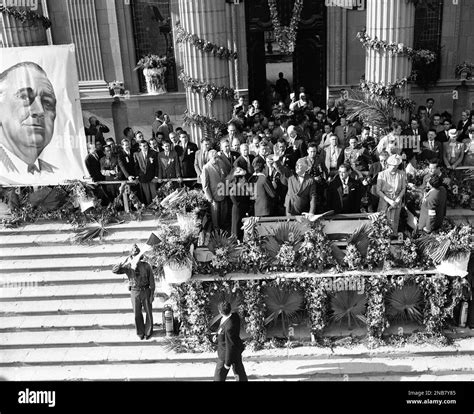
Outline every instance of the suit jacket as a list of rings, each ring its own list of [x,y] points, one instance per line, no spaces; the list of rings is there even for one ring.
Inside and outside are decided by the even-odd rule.
[[[85,164],[90,176],[94,182],[101,181],[105,181],[105,177],[101,174],[100,158],[98,154],[94,152],[94,154],[88,154],[86,158],[85,159]]]
[[[420,126],[417,131],[421,141],[426,141],[427,139],[427,135],[424,131],[422,127]],[[406,128],[402,133],[403,136],[412,136],[416,135],[412,128]]]
[[[324,151],[323,155],[324,161],[327,171],[330,171],[331,159],[331,147],[327,147]],[[341,147],[336,147],[337,161],[337,168],[343,163],[344,159],[344,152]]]
[[[336,127],[334,132],[338,139],[339,146],[344,147],[348,145],[349,141],[349,139],[353,137],[357,137],[357,129],[352,126],[350,126],[346,125],[347,131],[345,139],[344,136],[344,127],[340,126]]]
[[[233,363],[237,362],[244,349],[244,345],[240,337],[240,316],[236,313],[232,313],[230,317],[224,323],[220,325],[217,336],[217,350],[218,358],[227,366],[231,366]]]
[[[254,192],[254,216],[258,217],[271,216],[273,209],[273,202],[276,194],[274,189],[268,177],[263,174],[259,175],[255,175],[250,178],[249,183],[255,185]]]
[[[312,177],[306,176],[301,184],[297,175],[291,175],[287,180],[288,191],[287,192],[285,201],[286,215],[300,215],[304,212],[308,212],[312,214],[316,214],[316,203],[317,199],[316,188],[316,183]]]
[[[224,172],[219,163],[215,166],[209,162],[203,166],[201,175],[201,179],[203,190],[207,199],[210,201],[215,201],[219,202],[224,200],[225,196],[223,191],[219,191],[220,186],[225,182],[225,177]]]
[[[106,181],[115,181],[118,175],[117,170],[118,165],[117,158],[116,158],[112,156],[108,161],[105,156],[100,159],[100,164],[101,172],[103,171],[105,172],[104,176]]]
[[[440,142],[441,143],[448,142],[449,140],[449,136],[446,131],[442,130],[444,131],[439,132],[436,137],[436,141]]]
[[[178,156],[176,151],[172,150],[169,152],[169,156],[166,156],[165,152],[158,153],[158,178],[161,179],[173,178],[177,178],[181,177],[181,171]]]
[[[429,141],[426,141],[422,142],[421,148],[422,152],[422,158],[428,160],[436,158],[441,160],[443,155],[442,152],[442,144],[439,142],[435,140],[434,143],[434,147],[432,151],[429,146]]]
[[[250,154],[248,156],[250,164],[248,166],[247,162],[243,156],[239,156],[235,161],[233,165],[234,168],[238,167],[242,168],[246,170],[248,175],[249,175],[253,174],[254,170],[253,169],[252,163],[255,157],[254,155]]]
[[[192,142],[188,142],[188,143],[185,149],[180,145],[175,146],[174,149],[177,153],[180,164],[181,172],[183,177],[188,178],[192,178],[197,176],[194,166],[196,152],[199,150],[196,144]]]
[[[457,138],[460,143],[464,138],[469,138],[468,131],[469,126],[471,125],[470,118],[470,116],[466,122],[464,122],[461,120],[458,122],[457,129],[459,132],[458,138]]]
[[[329,184],[328,191],[328,200],[329,208],[337,213],[347,214],[360,212],[360,199],[359,182],[350,177],[348,180],[348,194],[344,194],[343,186],[340,178],[338,174]]]
[[[230,158],[228,158],[225,154],[221,153],[218,159],[218,161],[220,165],[224,172],[225,176],[229,175],[233,167],[234,163],[236,160],[240,155],[239,153],[232,151],[230,153]]]
[[[194,167],[197,177],[197,182],[201,184],[201,175],[203,168],[207,161],[207,153],[203,155],[203,149],[199,149],[195,154],[194,161]]]
[[[154,178],[158,176],[158,157],[156,152],[150,149],[149,148],[146,159],[141,151],[134,153],[134,161],[136,168],[136,174],[138,172],[139,182],[144,183],[151,182]]]
[[[425,196],[421,206],[419,222],[417,227],[421,230],[425,228],[429,233],[441,227],[442,222],[445,214],[447,194],[445,188],[442,186],[437,189],[432,188]]]
[[[119,172],[118,176],[119,180],[123,180],[127,179],[131,176],[136,176],[135,165],[135,159],[133,153],[127,154],[122,150],[118,156],[118,160]]]

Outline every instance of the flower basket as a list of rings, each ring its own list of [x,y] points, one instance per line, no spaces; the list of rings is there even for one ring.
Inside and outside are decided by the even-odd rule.
[[[164,273],[166,282],[169,284],[180,284],[186,282],[190,280],[192,275],[192,262],[189,263],[189,265],[178,265],[174,262],[170,262],[163,266]],[[192,257],[194,250],[194,245],[191,245],[190,251]]]
[[[462,277],[466,276],[468,273],[467,268],[468,270],[468,264],[470,256],[470,252],[455,258],[451,258],[442,260],[440,264],[436,266],[437,271],[442,274],[455,277],[457,276]]]
[[[159,68],[144,68],[143,71],[146,83],[147,91],[150,94],[162,94],[167,92],[165,85],[165,77],[166,67],[161,67]]]

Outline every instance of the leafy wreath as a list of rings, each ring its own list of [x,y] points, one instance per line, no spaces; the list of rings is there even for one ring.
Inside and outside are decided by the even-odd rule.
[[[364,30],[358,32],[357,37],[366,49],[372,49],[381,52],[385,52],[391,55],[397,55],[406,56],[415,61],[423,60],[428,64],[434,62],[437,57],[436,53],[426,49],[416,50],[401,43],[388,43],[375,37],[375,38],[370,37],[364,28]]]
[[[0,6],[0,13],[9,15],[23,23],[30,22],[34,25],[37,21],[41,23],[45,29],[49,29],[52,24],[50,19],[31,10],[27,9],[18,9],[17,7],[7,6]]]
[[[229,60],[238,58],[237,52],[231,50],[224,46],[219,46],[209,41],[199,38],[197,35],[187,32],[178,20],[175,25],[176,27],[176,43],[188,43],[197,49],[210,54],[220,59],[224,59]]]
[[[282,26],[278,14],[276,0],[268,0],[268,5],[270,10],[270,14],[275,33],[275,37],[280,47],[281,51],[285,54],[290,54],[294,52],[297,34],[297,30],[300,19],[300,17],[303,7],[303,0],[295,0],[292,15],[289,26]]]
[[[189,76],[183,71],[179,74],[179,78],[183,83],[185,87],[191,89],[192,92],[202,94],[209,102],[213,102],[217,96],[221,97],[225,99],[234,100],[235,90],[231,88],[224,86],[218,86],[213,83],[209,83],[204,81],[200,81]]]

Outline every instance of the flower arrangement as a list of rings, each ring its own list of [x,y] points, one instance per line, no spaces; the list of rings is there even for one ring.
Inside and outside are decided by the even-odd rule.
[[[235,93],[234,89],[224,86],[218,86],[213,83],[202,81],[192,78],[183,71],[178,75],[179,79],[183,82],[184,86],[189,89],[194,93],[198,93],[205,97],[209,102],[213,102],[217,96],[225,99],[234,100],[235,98]]]
[[[190,33],[186,31],[179,21],[177,21],[175,27],[176,27],[175,34],[175,39],[178,44],[188,43],[197,49],[201,51],[212,55],[220,59],[231,60],[236,60],[238,56],[237,52],[231,50],[224,46],[219,46],[209,41],[200,38],[196,35]]]
[[[404,267],[409,268],[413,268],[417,267],[420,261],[419,252],[418,247],[416,243],[411,237],[407,237],[403,242],[403,244],[401,248],[401,252],[400,259]]]
[[[0,5],[0,13],[9,15],[23,23],[28,23],[35,24],[39,22],[45,29],[49,29],[52,24],[50,19],[31,10],[27,8],[23,9],[17,7]]]
[[[303,236],[296,225],[287,223],[284,223],[275,229],[274,233],[265,239],[264,247],[268,255],[272,260],[272,265],[269,270],[278,270],[295,271],[295,267],[297,264],[297,253],[300,249]]]
[[[209,289],[205,289],[201,281],[192,281],[188,286],[186,300],[188,316],[188,327],[191,338],[202,350],[212,350],[211,334],[210,329],[210,324],[212,316],[208,305],[209,301]]]
[[[312,334],[319,338],[328,321],[329,297],[326,288],[327,282],[332,280],[328,278],[311,278],[303,289]]]
[[[273,26],[274,27],[275,37],[280,47],[281,51],[285,54],[290,54],[294,52],[297,34],[298,25],[300,20],[300,17],[303,7],[304,0],[295,0],[292,14],[289,26],[282,26],[278,14],[277,5],[276,0],[268,0],[268,4],[270,11],[270,15]]]
[[[262,271],[266,269],[268,265],[268,260],[264,246],[265,239],[261,237],[248,237],[242,244],[242,248],[239,260],[239,266],[243,271],[256,273]]]
[[[333,265],[332,253],[329,241],[326,234],[323,229],[323,225],[320,219],[310,223],[311,227],[304,235],[304,239],[299,251],[301,264],[311,269],[316,269],[320,270],[329,265]]]
[[[136,66],[135,66],[134,70],[145,69],[162,68],[166,68],[171,62],[173,58],[168,57],[164,56],[160,56],[155,54],[149,54],[144,56],[138,61]]]
[[[460,172],[443,168],[442,167],[442,172],[445,177],[443,181],[447,190],[447,204],[453,208],[470,208],[473,192],[472,179],[467,171]]]
[[[406,85],[410,78],[406,77],[391,83],[385,84],[365,80],[364,78],[361,79],[359,86],[362,91],[369,93],[369,94],[386,98],[394,97],[396,90],[401,88]],[[398,104],[402,105],[401,100]]]
[[[187,109],[184,114],[184,119],[183,123],[186,125],[190,125],[192,124],[204,129],[204,131],[212,135],[210,138],[217,140],[220,135],[222,135],[222,131],[227,130],[227,124],[216,119],[217,118],[212,118],[205,115],[197,114]]]
[[[455,69],[455,74],[457,78],[463,78],[467,80],[468,80],[472,79],[472,75],[474,70],[474,64],[466,61],[465,61],[460,64],[457,65]]]
[[[424,49],[420,50],[416,50],[401,43],[388,43],[375,37],[376,38],[370,38],[365,29],[358,32],[356,36],[365,48],[374,50],[391,55],[395,55],[406,56],[414,61],[423,61],[427,64],[434,62],[437,57],[435,53],[429,50]]]
[[[109,82],[108,85],[109,91],[111,96],[119,95],[123,95],[125,93],[124,84],[122,81],[118,81],[116,80],[112,82]]]
[[[370,268],[376,267],[380,265],[385,265],[390,256],[390,251],[391,237],[393,233],[391,224],[386,214],[382,213],[377,213],[370,216],[372,222],[368,232],[369,242],[367,257],[367,262]]]
[[[344,258],[344,262],[349,270],[357,270],[361,268],[362,264],[362,256],[360,252],[354,244],[350,243],[349,243],[346,248],[346,253]]]
[[[258,281],[251,280],[243,282],[243,303],[246,326],[246,332],[251,336],[250,348],[257,350],[262,348],[266,340],[266,329],[265,325],[266,307],[263,290],[265,289],[266,283],[265,281]]]

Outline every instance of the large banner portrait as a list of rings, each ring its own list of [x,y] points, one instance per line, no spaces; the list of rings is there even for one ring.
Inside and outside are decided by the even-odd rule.
[[[56,185],[72,179],[82,179],[86,174],[83,161],[87,153],[85,136],[80,103],[74,45],[0,48],[0,185]]]

